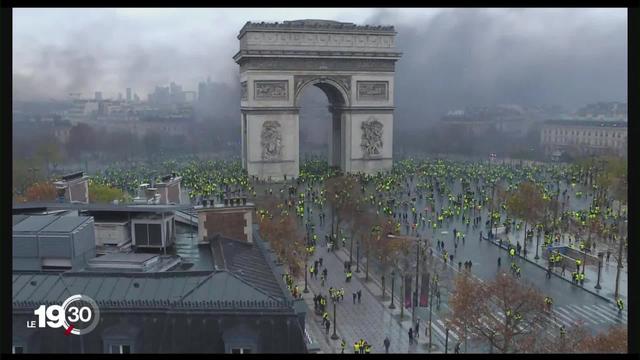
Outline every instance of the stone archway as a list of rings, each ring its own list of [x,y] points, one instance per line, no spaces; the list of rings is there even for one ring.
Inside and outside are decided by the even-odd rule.
[[[244,166],[250,176],[279,180],[285,177],[297,177],[299,172],[299,97],[306,87],[313,85],[323,90],[329,100],[333,121],[329,142],[329,163],[338,166],[345,172],[362,172],[371,173],[392,168],[393,110],[393,98],[395,63],[402,54],[394,51],[395,32],[393,26],[357,26],[353,24],[319,20],[300,20],[281,23],[246,23],[238,35],[240,50],[233,58],[240,66],[241,89],[242,157]]]
[[[329,108],[332,118],[331,127],[329,133],[328,145],[329,150],[328,159],[329,165],[338,167],[344,171],[346,159],[344,149],[346,148],[343,125],[343,119],[347,115],[342,111],[350,105],[348,89],[345,82],[341,82],[339,77],[328,76],[324,75],[303,75],[294,77],[296,91],[294,97],[294,107],[300,108],[298,102],[304,91],[304,89],[310,86],[315,86],[324,92],[330,104]]]

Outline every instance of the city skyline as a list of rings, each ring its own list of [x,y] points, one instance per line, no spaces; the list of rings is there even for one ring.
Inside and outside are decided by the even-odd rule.
[[[248,21],[279,22],[310,17],[372,25],[394,25],[398,33],[397,46],[404,54],[398,72],[399,118],[414,119],[420,114],[435,115],[464,103],[477,104],[518,103],[527,104],[556,102],[573,107],[597,101],[626,101],[626,35],[626,9],[319,9],[311,11],[307,9],[111,9],[104,10],[70,9],[42,10],[18,9],[14,12],[13,94],[15,99],[66,99],[69,92],[93,93],[100,90],[106,98],[114,96],[131,86],[139,95],[151,93],[155,86],[176,82],[191,90],[196,90],[198,83],[209,76],[215,82],[239,88],[237,68],[231,57],[239,50],[235,39],[239,29]],[[64,21],[71,15],[79,21]]]

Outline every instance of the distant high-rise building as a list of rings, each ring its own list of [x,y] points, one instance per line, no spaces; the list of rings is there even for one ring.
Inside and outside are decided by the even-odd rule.
[[[182,86],[178,85],[173,82],[171,82],[170,87],[170,91],[171,103],[177,104],[178,103],[182,103],[186,102],[186,98]]]
[[[101,101],[102,99],[102,92],[98,91],[96,91],[95,94],[95,100],[97,101]]]
[[[126,91],[126,100],[127,102],[131,102],[132,100],[132,92],[131,88],[127,88]]]

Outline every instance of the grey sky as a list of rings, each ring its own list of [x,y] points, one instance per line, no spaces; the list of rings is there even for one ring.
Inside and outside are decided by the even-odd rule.
[[[325,19],[375,25],[395,25],[398,32],[397,48],[405,54],[397,65],[396,105],[401,116],[412,117],[441,112],[442,108],[462,106],[469,103],[564,103],[571,106],[598,100],[626,100],[627,56],[627,9],[329,9],[14,9],[13,57],[14,75],[13,95],[16,99],[39,98],[66,98],[68,92],[81,92],[87,96],[100,89],[108,98],[130,86],[143,98],[157,85],[163,85],[173,80],[183,85],[186,90],[197,90],[197,82],[211,76],[213,81],[235,84],[238,68],[231,58],[238,50],[237,33],[246,21],[278,21],[310,18]]]

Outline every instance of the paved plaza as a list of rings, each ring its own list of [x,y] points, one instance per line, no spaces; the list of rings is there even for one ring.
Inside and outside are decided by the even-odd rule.
[[[323,241],[319,240],[319,247],[309,263],[322,257],[328,272],[328,279],[324,288],[320,286],[320,278],[307,280],[310,293],[305,295],[306,302],[313,310],[313,296],[320,293],[327,296],[329,286],[345,289],[345,298],[337,306],[337,335],[348,343],[344,352],[353,352],[353,343],[361,338],[369,342],[374,353],[384,352],[383,341],[386,336],[391,340],[390,353],[429,353],[427,330],[429,315],[429,307],[417,308],[416,315],[420,320],[420,336],[416,343],[409,345],[408,330],[414,324],[411,319],[411,309],[404,309],[404,317],[400,319],[401,281],[399,275],[395,280],[395,309],[389,310],[391,285],[390,274],[386,274],[386,296],[383,300],[379,266],[373,260],[369,267],[369,281],[365,282],[365,266],[367,259],[360,255],[360,272],[356,274],[356,246],[353,255],[353,280],[345,284],[344,262],[349,260],[349,241],[346,247],[328,253]],[[616,262],[603,262],[600,291],[594,289],[598,267],[587,267],[585,272],[587,277],[583,286],[575,284],[557,271],[551,279],[546,278],[546,259],[534,260],[535,237],[533,242],[527,242],[528,256],[514,259],[522,269],[526,281],[539,288],[544,294],[554,298],[553,316],[547,316],[548,320],[557,329],[582,324],[593,330],[603,330],[612,325],[625,324],[628,319],[627,309],[619,314],[613,299],[613,291],[615,284]],[[454,254],[454,261],[445,265],[434,248],[434,257],[428,260],[429,267],[435,266],[440,279],[441,301],[440,306],[434,306],[432,316],[432,352],[444,352],[446,342],[449,353],[464,337],[459,329],[451,328],[446,341],[447,320],[450,310],[447,303],[449,293],[453,288],[452,281],[458,271],[457,262],[472,260],[472,275],[481,281],[491,281],[498,272],[497,259],[501,256],[505,270],[509,263],[507,249],[499,247],[497,241],[480,240],[480,230],[486,238],[486,231],[483,226],[474,229],[465,225],[459,219],[455,219],[437,231],[418,226],[418,236],[446,242],[444,247]],[[308,317],[308,329],[315,346],[325,353],[340,352],[340,340],[332,340],[333,324],[328,336],[320,325],[321,317],[310,311]],[[470,340],[467,344],[467,352],[490,352],[489,344],[478,340]],[[455,248],[452,232],[454,228],[465,233],[465,239]],[[330,223],[322,226],[316,225],[316,234],[321,240],[330,231]],[[622,299],[627,297],[626,269],[623,269],[620,286]],[[524,231],[516,231],[509,234],[510,242],[523,241]],[[353,292],[362,290],[362,303],[354,305],[351,297]],[[583,198],[571,204],[577,208],[588,203],[589,199]],[[329,304],[330,319],[333,323],[333,305]],[[559,336],[551,327],[548,331],[551,337]],[[298,282],[300,289],[304,289],[304,277]],[[483,223],[487,218],[487,210],[482,210]],[[313,218],[318,225],[317,215],[314,211]],[[404,224],[401,232],[407,233]],[[504,314],[499,313],[495,315],[504,318]],[[424,205],[418,201],[417,207]]]

